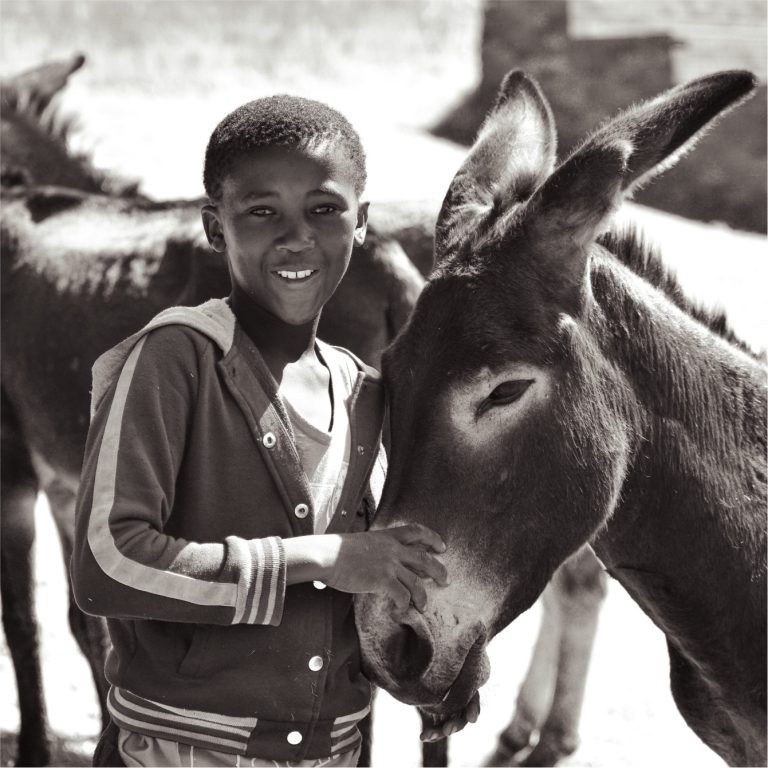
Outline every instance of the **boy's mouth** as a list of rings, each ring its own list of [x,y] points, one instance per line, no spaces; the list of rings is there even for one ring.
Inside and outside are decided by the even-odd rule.
[[[286,281],[291,282],[302,282],[311,278],[318,270],[314,269],[307,269],[295,271],[289,270],[284,270],[274,270],[273,274]]]

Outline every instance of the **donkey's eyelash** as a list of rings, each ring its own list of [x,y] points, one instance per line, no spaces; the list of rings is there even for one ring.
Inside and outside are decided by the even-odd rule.
[[[533,379],[505,381],[494,389],[488,397],[493,402],[506,401],[519,398],[528,388],[533,383]]]
[[[503,382],[493,389],[486,399],[481,402],[477,410],[477,418],[489,409],[497,406],[508,405],[518,400],[527,390],[533,382],[533,379],[522,379]]]

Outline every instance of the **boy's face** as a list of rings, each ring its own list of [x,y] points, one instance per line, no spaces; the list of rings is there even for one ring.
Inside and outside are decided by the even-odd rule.
[[[300,325],[312,321],[332,295],[347,269],[354,243],[362,244],[366,231],[367,203],[359,204],[350,162],[332,142],[317,149],[263,148],[244,155],[224,180],[221,198],[216,205],[203,206],[203,219],[208,239],[215,250],[226,253],[232,281],[256,303],[289,324]]]

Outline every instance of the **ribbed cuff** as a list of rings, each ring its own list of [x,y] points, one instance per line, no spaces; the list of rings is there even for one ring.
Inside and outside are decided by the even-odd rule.
[[[226,539],[228,550],[227,558],[238,576],[237,596],[234,615],[232,623],[280,625],[285,598],[287,565],[282,539],[278,537],[247,540],[233,536]]]

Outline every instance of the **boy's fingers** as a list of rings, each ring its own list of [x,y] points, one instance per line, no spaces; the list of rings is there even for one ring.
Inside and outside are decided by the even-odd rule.
[[[399,578],[401,582],[409,592],[409,601],[418,611],[422,612],[426,609],[427,599],[426,591],[422,583],[420,578],[406,568],[402,568],[399,574]]]
[[[441,730],[432,728],[426,729],[420,734],[420,740],[423,741],[430,742],[445,738],[445,734],[443,734]]]
[[[430,578],[442,586],[446,586],[450,582],[447,570],[443,564],[432,555],[422,548],[414,546],[408,546],[404,560],[404,564],[420,577],[425,578]]]
[[[420,735],[421,741],[433,741],[441,739],[451,735],[463,729],[467,723],[475,723],[479,717],[480,709],[480,705],[479,692],[476,691],[470,701],[461,713],[435,727],[425,728]]]
[[[394,535],[402,543],[407,545],[420,544],[425,546],[438,553],[442,553],[446,550],[446,546],[442,539],[435,531],[420,524],[413,523],[387,530]]]
[[[400,611],[406,611],[411,603],[411,592],[400,580],[393,578],[387,582],[386,592],[395,604],[396,608]]]
[[[467,722],[465,718],[461,716],[452,719],[434,728],[425,729],[420,736],[421,741],[434,741],[446,738],[451,735],[463,729]]]

